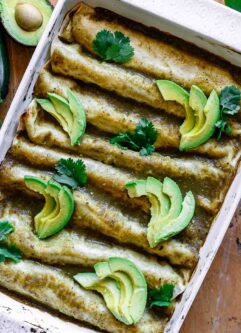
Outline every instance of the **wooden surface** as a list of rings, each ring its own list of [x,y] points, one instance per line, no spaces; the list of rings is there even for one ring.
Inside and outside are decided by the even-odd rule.
[[[241,215],[240,217],[241,203],[238,209],[227,233],[224,241],[209,272],[201,289],[193,305],[180,333],[241,333],[241,303],[240,299],[241,295],[241,248],[237,243],[238,236],[241,242]],[[10,91],[8,97],[4,103],[0,108],[0,115],[2,116],[6,113],[23,74],[32,54],[33,49],[21,46],[8,37],[7,42],[11,66],[11,78]]]

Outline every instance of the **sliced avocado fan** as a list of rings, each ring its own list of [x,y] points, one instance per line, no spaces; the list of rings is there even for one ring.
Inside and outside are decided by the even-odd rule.
[[[184,150],[195,148],[206,142],[214,133],[215,129],[215,125],[220,118],[220,105],[219,98],[216,92],[213,90],[210,95],[207,101],[202,110],[204,122],[201,126],[198,121],[195,125],[192,131],[182,136],[179,149]]]
[[[49,1],[45,0],[0,0],[0,12],[1,18],[3,25],[11,37],[21,44],[29,46],[36,46],[38,43],[43,33],[52,14],[53,8]]]
[[[215,124],[220,118],[220,104],[218,95],[213,89],[208,99],[203,92],[198,86],[194,85],[191,87],[190,94],[180,86],[171,81],[165,80],[158,80],[156,83],[165,101],[175,101],[180,104],[183,105],[186,111],[186,117],[184,122],[180,128],[181,139],[179,148],[181,151],[195,148],[205,143],[213,134],[215,130]]]
[[[192,192],[188,192],[183,200],[179,185],[171,179],[167,177],[164,179],[163,184],[158,180],[152,177],[149,177],[145,180],[139,180],[130,182],[126,184],[126,188],[130,197],[138,197],[145,195],[148,197],[151,204],[151,219],[148,225],[147,234],[147,238],[151,248],[156,246],[161,242],[169,239],[179,233],[188,226],[193,217],[195,209],[195,200]],[[155,200],[152,200],[154,196]]]
[[[47,112],[56,119],[63,129],[70,137],[71,145],[76,145],[80,144],[80,141],[85,132],[86,126],[86,115],[84,109],[80,100],[76,94],[72,90],[68,89],[67,94],[68,100],[54,93],[48,93],[49,99],[36,99],[36,102],[41,106],[43,110]]]
[[[26,186],[31,190],[43,195],[45,199],[45,203],[43,208],[40,213],[35,216],[34,221],[35,230],[37,235],[40,239],[44,239],[49,237],[62,230],[65,226],[70,220],[74,210],[74,200],[72,194],[68,188],[57,183],[51,180],[47,182],[39,178],[31,176],[25,176],[24,179]]]
[[[108,308],[117,319],[127,325],[132,325],[137,323],[142,318],[145,308],[147,300],[147,285],[144,277],[141,271],[130,261],[126,259],[117,257],[109,258],[108,262],[102,262],[98,263],[94,266],[95,270],[95,273],[80,273],[74,276],[74,278],[83,288],[94,290],[102,294]]]
[[[184,89],[180,86],[174,82],[167,80],[157,80],[156,83],[165,101],[175,101],[180,104],[185,108],[186,113],[185,120],[182,125],[181,124],[180,131],[181,135],[187,133],[192,130],[195,124],[195,118],[193,109],[190,107],[189,102],[189,93]]]

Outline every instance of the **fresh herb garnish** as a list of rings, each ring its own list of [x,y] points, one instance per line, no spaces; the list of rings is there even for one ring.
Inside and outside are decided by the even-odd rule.
[[[8,259],[16,263],[17,263],[21,260],[22,256],[22,255],[19,249],[14,245],[0,244],[0,263],[3,262]]]
[[[135,151],[139,151],[141,156],[146,156],[152,154],[155,150],[154,144],[157,138],[158,134],[152,122],[145,118],[142,118],[135,128],[134,132],[129,132],[120,133],[116,136],[111,139],[110,143],[117,146],[122,149],[130,149]]]
[[[218,134],[217,139],[220,140],[222,136],[223,132],[224,133],[230,134],[232,132],[232,128],[230,127],[228,123],[228,119],[232,116],[238,113],[240,109],[240,99],[241,97],[240,90],[233,85],[225,87],[221,92],[220,97],[220,118],[216,123],[217,130]]]
[[[160,307],[164,307],[169,306],[173,304],[171,300],[172,300],[174,291],[175,285],[171,284],[166,284],[162,286],[161,286],[159,290],[155,288],[151,290],[150,290],[148,294],[150,302],[150,308],[154,307],[155,306]]]
[[[241,12],[241,0],[225,0],[226,7],[227,6],[229,6],[231,8]]]
[[[1,263],[8,259],[16,263],[20,261],[22,257],[20,250],[15,246],[17,245],[9,245],[3,242],[6,240],[7,235],[14,231],[14,227],[7,221],[0,221],[0,263]]]
[[[61,184],[65,185],[71,188],[71,189],[75,189],[79,186],[85,186],[87,182],[86,168],[84,163],[81,159],[74,161],[73,159],[69,158],[70,159],[60,159],[60,160],[55,166],[56,173],[54,174],[53,179],[57,182]]]
[[[134,50],[130,43],[130,39],[121,32],[117,31],[113,33],[107,30],[102,30],[97,33],[95,40],[93,42],[93,48],[96,53],[103,59],[107,61],[112,61],[120,63],[124,63],[130,60],[134,54]]]
[[[14,227],[7,221],[0,221],[0,241],[4,241],[7,235],[14,231]]]

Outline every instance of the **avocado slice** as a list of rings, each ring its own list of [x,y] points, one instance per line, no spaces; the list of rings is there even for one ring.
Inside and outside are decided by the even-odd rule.
[[[147,180],[140,180],[127,183],[126,187],[131,198],[139,195],[139,194],[148,196],[151,206],[151,218],[149,224],[148,223],[147,238],[149,243],[152,248],[158,245],[161,241],[166,240],[180,232],[189,224],[193,216],[195,208],[195,201],[192,192],[188,192],[183,202],[182,198],[182,194],[178,185],[171,179],[167,177],[164,180],[163,184],[158,180],[153,177],[148,177]],[[144,192],[146,188],[146,194]]]
[[[164,223],[160,219],[160,223],[157,226],[156,231],[156,235],[157,235],[155,240],[156,244],[157,244],[170,238],[176,235],[186,228],[192,219],[195,211],[195,200],[193,194],[189,191],[186,195],[184,199],[182,204],[182,208],[181,212],[178,217],[169,220]]]
[[[156,83],[161,93],[164,100],[167,101],[175,101],[180,104],[185,108],[186,115],[185,120],[181,126],[180,129],[181,136],[182,135],[192,130],[195,124],[195,119],[194,112],[190,106],[189,103],[189,93],[184,89],[173,81],[165,80],[157,80]]]
[[[83,288],[91,290],[94,290],[100,293],[103,297],[107,307],[112,313],[116,318],[117,320],[122,321],[123,321],[123,319],[119,312],[119,307],[121,295],[120,288],[116,281],[112,279],[107,277],[108,278],[101,279],[95,274],[97,273],[80,273],[73,276],[74,280],[78,282]]]
[[[47,94],[55,109],[58,114],[63,117],[66,122],[68,127],[68,131],[71,132],[72,130],[73,120],[73,116],[70,110],[68,102],[65,98],[54,93],[49,93]]]
[[[160,214],[161,213],[162,215],[166,215],[169,210],[170,204],[169,198],[164,194],[162,190],[163,186],[161,182],[155,178],[153,177],[148,177],[147,180],[140,180],[128,182],[125,186],[128,191],[128,194],[131,198],[143,196],[148,196],[149,199],[151,203],[151,210],[152,216],[156,216]]]
[[[193,135],[190,133],[193,133],[199,131],[199,129],[201,129],[205,122],[205,119],[204,108],[207,102],[207,99],[205,95],[201,89],[197,86],[196,85],[192,85],[190,92],[189,104],[192,109],[194,110],[196,118],[195,126],[194,127],[187,135]]]
[[[49,237],[63,229],[70,219],[74,211],[74,203],[73,196],[70,190],[64,186],[60,186],[57,182],[49,181],[46,191],[49,195],[53,197],[56,202],[56,207],[53,212],[42,220],[42,223],[39,229],[38,236],[41,240]]]
[[[152,218],[148,226],[147,237],[149,243],[152,248],[158,245],[159,243],[158,238],[159,240],[158,229],[160,224],[163,225],[167,225],[167,222],[174,219],[180,214],[182,207],[182,194],[179,187],[176,182],[175,182],[171,179],[167,177],[164,179],[162,191],[165,195],[169,197],[170,203],[170,207],[168,213],[164,215],[164,216],[160,214],[160,215],[152,217]]]
[[[148,177],[147,180],[146,184],[146,188],[147,194],[151,203],[155,203],[152,197],[154,196],[155,200],[158,201],[160,207],[159,212],[160,214],[164,216],[169,212],[170,206],[170,201],[168,197],[163,191],[163,184],[157,179],[153,177]]]
[[[117,257],[113,257],[108,259],[109,270],[110,274],[108,274],[108,270],[107,265],[102,266],[100,262],[93,267],[95,267],[96,273],[99,277],[104,278],[107,274],[113,277],[119,277],[116,279],[124,279],[123,281],[125,284],[125,291],[130,294],[131,290],[128,286],[129,283],[123,278],[127,275],[132,284],[133,290],[132,296],[127,298],[130,299],[129,308],[129,313],[132,320],[132,324],[136,324],[142,317],[145,309],[147,298],[147,285],[144,277],[141,271],[129,260],[122,258]],[[121,271],[122,275],[118,275]]]
[[[42,220],[42,227],[46,220],[52,219],[53,218],[59,213],[60,207],[60,203],[58,199],[59,193],[60,192],[62,188],[61,185],[56,182],[50,181],[47,184],[47,186],[45,192],[49,196],[55,201],[55,207],[49,215],[45,216]]]
[[[57,183],[53,181],[45,182],[40,179],[36,177],[25,176],[24,178],[26,186],[30,189],[41,194],[45,197],[45,204],[43,208],[39,214],[35,216],[34,220],[35,222],[35,229],[37,234],[40,239],[44,239],[51,236],[56,233],[60,231],[70,220],[74,210],[74,200],[72,194],[68,188]]]
[[[76,145],[80,144],[80,141],[85,132],[86,126],[86,115],[83,107],[80,100],[76,94],[69,89],[67,91],[68,96],[68,100],[67,100],[60,96],[54,93],[48,93],[49,99],[36,99],[36,100],[44,110],[53,116],[59,123],[62,127],[65,132],[70,136],[71,145]]]
[[[128,190],[128,194],[130,198],[139,197],[146,195],[146,181],[144,180],[137,180],[135,181],[131,181],[125,184],[126,189]]]
[[[18,42],[24,45],[31,46],[36,46],[38,43],[43,33],[52,14],[53,8],[49,1],[45,0],[22,0],[24,1],[16,0],[0,0],[0,13],[3,25],[9,34],[13,38]]]
[[[25,183],[29,189],[43,195],[45,199],[45,204],[43,208],[40,213],[35,216],[34,221],[35,231],[39,230],[39,225],[42,219],[49,215],[55,208],[56,204],[55,200],[46,193],[47,184],[48,183],[43,180],[36,177],[30,176],[25,176],[24,179]]]
[[[130,314],[130,308],[131,300],[133,293],[133,288],[132,283],[128,275],[122,272],[112,272],[110,266],[108,262],[100,262],[102,263],[97,263],[94,267],[97,275],[101,278],[110,277],[115,280],[118,284],[120,288],[120,298],[119,313],[120,313],[122,317],[122,321],[127,325],[131,325],[133,324],[133,320]]]
[[[72,145],[76,145],[80,144],[80,141],[85,132],[86,128],[86,115],[84,109],[80,100],[78,97],[72,90],[68,89],[67,92],[69,104],[70,109],[73,115],[73,122],[72,129],[70,135],[71,139],[71,143]]]
[[[205,122],[203,126],[197,131],[195,131],[182,136],[179,149],[182,150],[190,149],[195,148],[206,142],[213,134],[215,130],[215,126],[216,122],[220,119],[220,107],[219,98],[216,92],[213,90],[210,95],[205,106],[203,111],[205,116]]]
[[[50,100],[46,99],[36,99],[36,101],[42,108],[44,110],[47,112],[57,120],[64,130],[65,132],[69,133],[69,129],[68,124],[62,115],[57,112],[54,106]]]

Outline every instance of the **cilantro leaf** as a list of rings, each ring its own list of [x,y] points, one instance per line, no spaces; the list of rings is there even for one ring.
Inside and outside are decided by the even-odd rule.
[[[102,30],[97,33],[96,37],[93,42],[93,48],[96,53],[103,59],[107,61],[112,61],[120,63],[124,63],[129,61],[133,57],[134,53],[134,49],[130,44],[130,39],[121,32],[117,31],[113,33],[107,30]]]
[[[56,172],[53,177],[54,180],[59,183],[67,186],[71,188],[71,189],[75,189],[79,186],[85,186],[87,182],[86,168],[84,163],[81,159],[74,161],[74,160],[70,158],[68,159],[60,159],[60,160],[56,165],[55,163],[55,168]]]
[[[240,90],[234,86],[233,85],[225,87],[221,92],[220,97],[220,103],[221,109],[223,114],[228,115],[234,115],[238,113],[240,109]]]
[[[173,304],[171,300],[172,300],[174,291],[175,285],[171,284],[165,284],[159,288],[159,290],[155,288],[149,291],[148,296],[149,296],[150,304],[150,308],[152,308],[154,306],[162,307],[167,306],[169,306]]]
[[[232,85],[226,87],[221,91],[220,98],[220,118],[216,123],[215,125],[217,129],[217,139],[220,140],[222,136],[223,133],[229,134],[232,132],[232,128],[230,127],[228,123],[228,119],[238,113],[240,109],[240,104],[241,94],[239,89]]]
[[[6,236],[12,232],[14,231],[14,227],[7,221],[0,221],[0,242],[4,240],[5,240]]]
[[[227,6],[229,6],[231,8],[241,12],[241,0],[225,0],[226,7]]]
[[[135,128],[134,132],[130,132],[120,133],[116,136],[111,139],[110,143],[117,146],[122,149],[130,149],[135,151],[139,151],[141,156],[146,156],[152,154],[155,150],[154,144],[157,138],[158,134],[152,122],[145,118],[142,118]]]
[[[8,259],[16,263],[17,263],[22,259],[22,255],[19,249],[14,245],[0,244],[0,263],[3,262]]]

